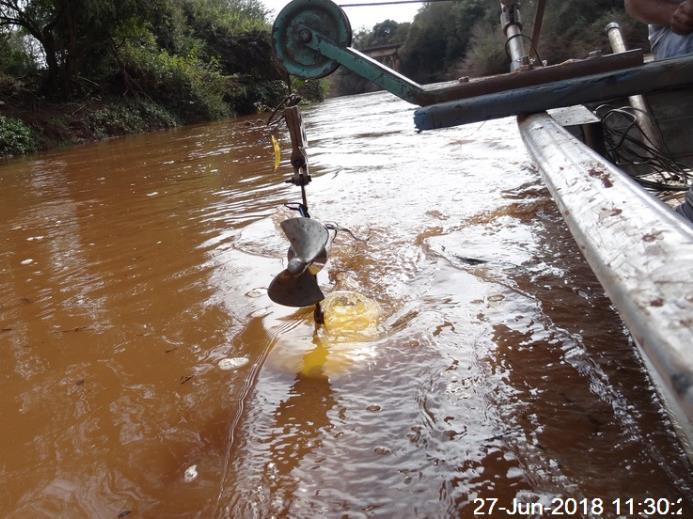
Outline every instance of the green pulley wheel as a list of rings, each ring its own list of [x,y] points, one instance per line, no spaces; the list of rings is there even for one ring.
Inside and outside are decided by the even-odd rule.
[[[276,56],[290,74],[305,79],[315,79],[323,77],[335,71],[338,67],[339,63],[306,46],[301,37],[301,28],[307,28],[319,32],[341,48],[351,46],[352,33],[349,21],[342,9],[330,0],[294,0],[281,10],[274,23],[272,31],[273,47]]]

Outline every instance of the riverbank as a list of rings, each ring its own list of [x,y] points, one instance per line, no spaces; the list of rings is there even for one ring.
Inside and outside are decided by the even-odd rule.
[[[7,158],[36,151],[100,140],[110,137],[175,127],[181,124],[180,118],[153,101],[141,99],[91,98],[84,100],[69,102],[53,102],[35,99],[13,106],[3,106],[0,115],[0,158]]]
[[[193,102],[185,114],[178,113],[150,99],[142,97],[92,97],[80,100],[56,102],[36,96],[28,96],[24,98],[0,102],[0,160],[37,151],[101,140],[107,138],[159,130],[193,123],[208,122],[220,118],[206,116],[203,109],[196,115]],[[283,82],[277,82],[262,101],[249,102],[239,110],[229,109],[225,115],[234,116],[270,110],[279,102],[288,91]],[[308,103],[324,101],[326,83],[318,81],[293,81],[292,89]]]

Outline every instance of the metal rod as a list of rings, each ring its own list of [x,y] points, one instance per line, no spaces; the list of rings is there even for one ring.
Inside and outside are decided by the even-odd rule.
[[[540,59],[538,53],[539,41],[541,33],[545,7],[546,0],[538,0],[535,13],[532,30],[531,43],[535,54],[538,60]]]
[[[321,307],[321,306],[320,302],[319,302],[315,304],[314,313],[314,321],[317,329],[320,325],[324,325],[325,320],[324,319],[324,313]]]
[[[660,388],[689,456],[693,461],[693,356],[691,352],[691,323],[693,319],[693,278],[691,274],[691,260],[693,256],[693,227],[658,200],[647,193],[622,171],[573,137],[549,115],[542,113],[518,118],[518,124],[523,141],[537,165],[575,240],[647,360],[654,366],[653,373],[661,384]]]
[[[641,50],[633,50],[623,54],[613,54],[561,64],[535,68],[524,71],[520,74],[515,73],[503,74],[425,91],[424,105],[434,104],[458,99],[467,98],[524,87],[601,73],[615,71],[642,65],[643,61],[643,54]]]
[[[501,12],[501,25],[506,38],[506,46],[511,59],[511,71],[520,69],[529,65],[529,61],[527,53],[524,46],[521,21],[520,22],[519,0],[500,0]]]
[[[304,182],[305,182],[305,179],[300,179],[302,180],[301,187],[302,203],[304,212],[303,216],[310,218],[309,213],[307,198],[307,195]]]
[[[650,142],[645,144],[652,145],[658,150],[664,149],[660,133],[653,120],[646,101],[642,95],[635,95],[628,98],[631,106],[636,109],[635,115],[639,125],[645,136]],[[628,52],[618,22],[611,22],[606,26],[606,30],[613,52],[618,54]]]
[[[421,98],[426,96],[422,86],[395,71],[384,66],[375,60],[351,47],[343,48],[339,47],[322,34],[304,26],[299,29],[305,35],[304,44],[323,55],[340,63],[359,75],[373,82],[379,86],[412,103],[422,105]]]
[[[657,61],[624,70],[598,74],[505,91],[476,97],[432,105],[415,111],[415,122],[418,129],[426,130],[453,126],[513,115],[539,112],[552,108],[562,107],[649,92],[693,85],[693,54],[680,57]]]
[[[511,70],[518,70],[524,65],[528,65],[529,63],[525,61],[527,54],[524,44],[522,30],[517,25],[513,24],[506,29],[507,42],[507,46],[511,59]]]

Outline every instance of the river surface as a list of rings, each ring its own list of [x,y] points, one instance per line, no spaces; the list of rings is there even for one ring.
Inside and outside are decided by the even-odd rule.
[[[550,505],[553,498],[588,499],[570,517],[617,517],[614,499],[621,499],[621,516],[629,518],[626,499],[668,498],[682,517],[693,517],[693,475],[634,346],[577,248],[523,148],[512,118],[421,134],[414,132],[411,106],[385,93],[334,99],[304,111],[313,179],[307,189],[313,217],[348,228],[358,240],[340,231],[319,281],[324,291],[354,290],[378,302],[382,313],[376,334],[346,343],[323,341],[315,334],[311,311],[281,307],[270,302],[265,289],[285,265],[287,244],[278,224],[293,215],[282,203],[299,199],[298,188],[282,183],[291,166],[273,172],[272,148],[264,118],[254,117],[112,140],[0,163],[0,516],[12,518],[230,517],[472,517],[483,499],[498,498],[498,506],[511,507],[514,499]],[[218,362],[243,357],[248,363],[227,371]],[[507,517],[485,501],[483,517]],[[288,157],[288,133],[278,132]]]

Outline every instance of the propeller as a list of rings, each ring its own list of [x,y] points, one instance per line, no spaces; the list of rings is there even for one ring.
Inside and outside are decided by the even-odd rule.
[[[324,299],[324,295],[318,285],[316,275],[327,260],[326,246],[330,236],[324,225],[313,219],[305,217],[298,217],[282,221],[281,227],[290,243],[287,268],[275,277],[268,288],[268,295],[273,302],[286,306],[301,307],[313,305]]]

